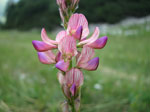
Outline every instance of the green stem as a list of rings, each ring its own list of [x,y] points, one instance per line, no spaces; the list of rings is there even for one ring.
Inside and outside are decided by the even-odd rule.
[[[72,112],[76,112],[74,101],[74,99],[72,99],[71,104],[70,104]]]

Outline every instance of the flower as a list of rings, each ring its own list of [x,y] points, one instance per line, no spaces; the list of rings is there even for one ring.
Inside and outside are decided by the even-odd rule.
[[[58,79],[63,89],[65,96],[70,98],[71,97],[70,94],[70,92],[72,96],[75,96],[76,95],[78,90],[79,90],[83,83],[84,79],[83,74],[80,70],[76,68],[72,68],[71,70],[67,71],[65,75],[63,75],[60,71],[58,74]]]
[[[108,38],[106,36],[104,37],[99,38],[99,36],[100,32],[98,27],[95,28],[94,32],[90,38],[86,39],[89,34],[89,31],[88,24],[87,20],[83,14],[81,14],[75,13],[77,14],[73,14],[69,20],[68,24],[67,33],[74,36],[74,37],[80,41],[77,45],[80,47],[84,47],[82,46],[86,45],[95,49],[100,49],[104,47],[106,45],[107,41]],[[80,34],[81,36],[81,37],[79,36]]]
[[[94,54],[94,50],[91,48],[87,46],[84,46],[81,53],[79,53],[79,55],[77,57],[77,67],[85,69],[91,71],[96,70],[99,64],[99,58],[97,57],[93,58]]]

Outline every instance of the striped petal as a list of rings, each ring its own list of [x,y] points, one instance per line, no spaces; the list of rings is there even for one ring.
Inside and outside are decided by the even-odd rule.
[[[77,88],[78,87],[81,86],[83,83],[84,78],[82,73],[79,69],[75,68],[73,68],[67,72],[65,76],[65,80],[67,85],[71,87],[74,83],[75,84]]]
[[[64,84],[64,74],[63,76],[62,72],[58,72],[57,76],[58,78],[59,83],[62,85]]]
[[[107,36],[103,36],[105,37],[102,37],[93,42],[94,43],[86,44],[90,47],[96,49],[102,49],[106,44],[108,39]]]
[[[59,43],[63,37],[64,37],[68,34],[67,33],[64,29],[63,31],[59,32],[56,37],[56,41]]]
[[[76,41],[74,38],[75,37],[69,36],[67,36],[63,38],[58,45],[58,47],[59,51],[63,54],[62,55],[66,54],[64,55],[75,56],[77,54]]]
[[[54,64],[55,62],[55,56],[52,51],[48,50],[50,51],[42,52],[38,52],[38,57],[41,63],[46,64]]]
[[[61,53],[62,52],[58,52],[55,59],[56,61],[57,62],[63,59]]]
[[[92,71],[96,70],[99,64],[99,59],[100,58],[96,57],[86,63],[80,65],[80,67],[87,70]]]
[[[80,55],[78,59],[77,60],[77,66],[81,66],[79,65],[82,64],[86,63],[90,60],[91,60],[94,55],[95,54],[93,49],[87,46],[84,46]]]
[[[32,40],[32,43],[34,47],[37,51],[41,52],[53,49],[53,48],[57,48],[57,46],[52,44],[46,44],[45,42],[39,41],[34,40],[33,42]]]
[[[66,72],[68,70],[70,62],[68,61],[66,62],[63,60],[59,61],[58,61],[55,66],[56,68],[64,72]]]
[[[69,20],[68,25],[67,31],[70,32],[72,32],[72,30],[74,31],[78,31],[77,30],[81,25],[83,27],[82,38],[86,38],[84,37],[88,36],[89,33],[88,22],[84,15],[82,14],[81,14],[75,13],[77,14],[73,14]]]
[[[51,45],[52,44],[57,44],[59,43],[55,41],[50,39],[47,34],[45,28],[43,28],[41,32],[41,37],[44,42]]]
[[[100,32],[98,27],[96,27],[94,32],[90,38],[82,41],[77,45],[81,45],[86,44],[88,43],[88,44],[92,43],[98,39]]]

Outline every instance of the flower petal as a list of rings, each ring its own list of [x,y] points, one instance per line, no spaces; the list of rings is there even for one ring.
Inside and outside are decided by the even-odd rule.
[[[58,45],[58,48],[59,50],[62,54],[63,56],[63,54],[68,55],[75,56],[77,54],[76,41],[74,38],[75,37],[69,36],[67,36],[63,38]]]
[[[82,38],[86,38],[84,37],[88,36],[89,33],[88,22],[84,15],[82,14],[75,13],[77,14],[73,14],[69,20],[68,25],[67,31],[70,32],[71,32],[71,30],[77,31],[77,30],[81,25],[83,27]]]
[[[52,44],[59,44],[55,41],[50,39],[47,35],[45,28],[43,28],[41,32],[41,37],[44,42],[51,45]]]
[[[32,43],[35,49],[40,52],[50,50],[54,48],[57,48],[57,46],[52,44],[50,45],[51,44],[47,44],[41,41],[34,40],[33,42],[32,40]]]
[[[46,64],[54,64],[55,62],[55,56],[52,51],[48,50],[50,51],[42,52],[38,52],[38,57],[41,63]]]
[[[99,64],[99,59],[100,58],[96,57],[94,58],[87,63],[81,64],[80,67],[87,70],[92,71],[96,70]]]
[[[59,32],[56,37],[56,41],[59,43],[63,37],[64,37],[68,34],[67,33],[64,29],[63,31]]]
[[[75,96],[76,91],[76,87],[75,83],[71,86],[70,91],[73,97],[74,96]]]
[[[94,43],[86,44],[90,47],[91,47],[95,49],[102,49],[106,44],[108,39],[107,36],[103,36],[105,37],[102,37],[93,42]]]
[[[61,53],[62,52],[58,52],[55,59],[56,61],[57,62],[63,59]]]
[[[63,76],[62,72],[59,71],[57,76],[58,78],[59,83],[62,85],[64,84],[64,74]]]
[[[82,26],[78,27],[78,28],[75,33],[74,37],[78,40],[80,40],[82,35],[83,27]]]
[[[96,27],[94,32],[90,38],[82,41],[77,45],[82,45],[88,43],[88,44],[92,43],[98,39],[100,32],[98,27]]]
[[[78,87],[81,86],[83,83],[84,78],[82,73],[79,69],[75,68],[73,68],[67,72],[65,76],[65,80],[67,85],[71,87],[74,83],[75,84],[77,88]]]
[[[78,59],[77,60],[77,66],[81,66],[79,65],[82,64],[86,63],[90,60],[91,60],[94,55],[95,54],[93,49],[87,46],[84,46],[80,55]]]
[[[70,62],[69,64],[69,61],[66,62],[63,60],[59,61],[58,61],[55,66],[57,66],[55,67],[62,71],[66,72],[68,70]]]

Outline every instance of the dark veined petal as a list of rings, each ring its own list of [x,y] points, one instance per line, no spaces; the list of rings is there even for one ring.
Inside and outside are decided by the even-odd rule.
[[[41,31],[41,37],[44,42],[51,45],[52,44],[57,44],[59,43],[55,41],[50,39],[47,34],[45,29],[44,27]]]
[[[63,76],[62,72],[59,71],[57,75],[59,83],[62,85],[63,85],[65,81],[64,78],[64,74]]]
[[[56,37],[56,41],[59,43],[63,37],[67,36],[67,32],[64,30],[60,32],[59,32]]]
[[[66,72],[68,70],[70,62],[68,61],[66,62],[63,60],[59,61],[58,61],[55,66],[57,66],[55,67],[62,71]]]
[[[81,68],[91,71],[93,71],[97,69],[99,64],[99,59],[100,58],[96,57],[86,63],[80,65]]]
[[[88,44],[92,43],[98,39],[100,32],[98,27],[96,27],[94,32],[90,38],[82,41],[77,44],[79,45]]]
[[[79,65],[86,63],[93,58],[94,54],[95,54],[93,49],[87,46],[84,46],[80,55],[77,60],[77,66],[81,66]]]
[[[94,43],[87,44],[88,46],[93,48],[96,49],[103,49],[101,48],[105,47],[106,44],[108,39],[107,36],[103,36],[105,37],[102,37],[93,42]]]
[[[74,38],[75,37],[69,36],[67,36],[63,38],[58,45],[58,47],[59,51],[63,54],[62,55],[64,54],[74,56],[77,54],[76,41]]]
[[[77,30],[81,25],[83,27],[82,36],[81,40],[82,39],[86,37],[87,36],[88,36],[89,33],[88,22],[86,18],[83,14],[81,14],[75,13],[77,14],[73,14],[70,18],[68,24],[68,26],[67,31],[70,32],[71,32],[71,30],[77,31]]]
[[[81,86],[83,83],[84,78],[82,73],[79,69],[75,68],[72,68],[72,69],[67,72],[66,71],[65,80],[67,85],[71,87],[74,83],[75,84],[77,88],[78,87]]]
[[[57,48],[57,46],[52,44],[47,44],[44,42],[35,40],[33,41],[32,42],[32,43],[34,47],[37,51],[41,52],[53,49],[53,48]]]
[[[46,64],[54,64],[55,62],[55,56],[52,51],[48,50],[50,51],[40,52],[38,52],[38,57],[41,63]]]

